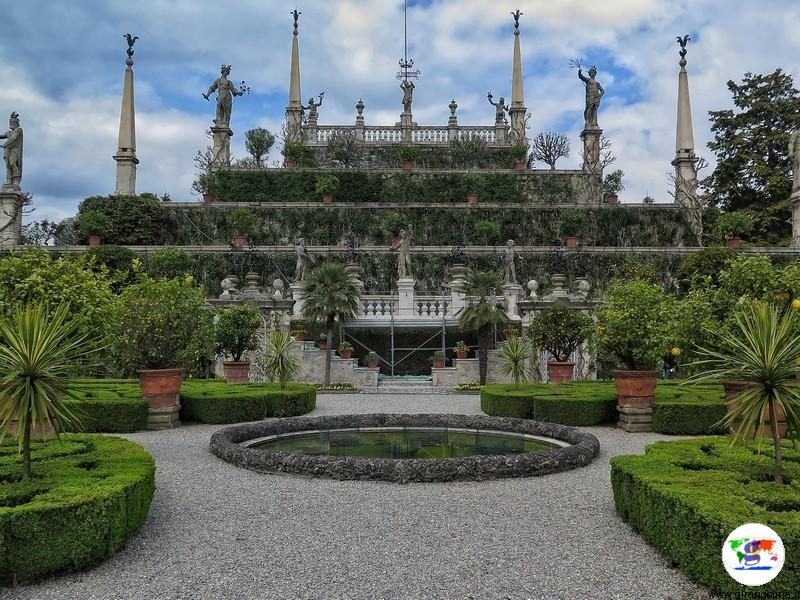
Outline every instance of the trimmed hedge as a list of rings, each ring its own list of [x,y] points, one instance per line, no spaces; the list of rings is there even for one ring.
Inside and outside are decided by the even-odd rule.
[[[661,442],[647,447],[645,456],[618,456],[611,459],[611,478],[616,507],[620,516],[694,581],[725,597],[749,593],[726,573],[720,557],[722,546],[730,532],[744,523],[758,522],[769,526],[781,536],[787,555],[783,570],[777,578],[756,590],[771,597],[792,597],[800,588],[800,565],[795,559],[800,542],[800,448],[784,444],[783,453],[786,485],[773,484],[774,446],[765,441],[759,454],[756,445],[730,447],[730,438],[716,437],[673,442]]]
[[[229,385],[222,381],[211,380],[207,381],[191,380],[184,382],[181,388],[181,420],[212,424],[225,424],[259,420],[271,417],[285,417],[302,415],[314,409],[316,405],[316,386],[304,384],[291,384],[283,391],[277,384],[255,384]]]
[[[154,491],[155,464],[152,457],[138,444],[114,437],[65,434],[60,441],[32,442],[32,481],[21,482],[22,459],[16,444],[9,439],[0,446],[0,571],[0,583],[7,584],[33,582],[54,573],[88,568],[112,556],[146,519]]]
[[[617,421],[616,389],[613,382],[578,382],[563,385],[531,384],[518,386],[494,384],[481,388],[481,410],[490,415],[532,419],[578,426],[588,426]],[[653,409],[653,430],[661,433],[679,435],[691,435],[720,433],[720,428],[713,426],[725,415],[724,394],[721,386],[707,385],[680,385],[674,382],[659,381]]]
[[[69,400],[65,403],[79,418],[82,432],[125,433],[134,432],[145,428],[148,414],[146,401],[142,397],[138,380],[124,379],[76,379],[71,381],[70,389],[79,397],[75,400]]]

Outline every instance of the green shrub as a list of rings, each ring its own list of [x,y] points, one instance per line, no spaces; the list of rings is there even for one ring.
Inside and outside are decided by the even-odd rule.
[[[566,209],[561,214],[559,222],[561,231],[564,235],[571,236],[575,236],[586,226],[588,219],[585,211],[574,209]]]
[[[257,309],[249,305],[241,304],[220,310],[215,325],[215,340],[217,347],[217,352],[224,355],[230,354],[233,361],[240,361],[245,352],[255,350],[257,346],[257,339],[256,334],[262,322]]]
[[[146,270],[148,274],[155,279],[171,279],[191,273],[191,257],[185,252],[177,248],[169,247],[157,249],[152,255],[147,256]]]
[[[127,433],[138,431],[146,428],[148,414],[147,403],[142,397],[140,386],[137,380],[89,379],[72,379],[68,387],[75,396],[65,402],[80,420],[82,432]]]
[[[313,385],[303,384],[290,384],[282,391],[278,385],[270,384],[247,384],[232,386],[216,381],[186,380],[181,387],[181,420],[213,424],[224,424],[259,420],[272,417],[285,417],[301,415],[313,410],[316,405],[316,390]]]
[[[325,175],[318,178],[315,184],[315,190],[318,195],[326,196],[335,194],[339,185],[339,179],[334,175]]]
[[[154,245],[161,244],[175,228],[175,222],[170,219],[170,215],[164,210],[158,198],[152,194],[142,194],[137,196],[124,196],[118,195],[89,197],[82,202],[79,209],[78,224],[83,219],[83,215],[90,211],[96,211],[103,214],[108,220],[108,226],[101,232],[104,243],[120,245]]]
[[[683,260],[678,269],[678,278],[686,285],[697,279],[709,278],[710,283],[717,284],[720,272],[727,267],[732,260],[736,258],[737,254],[734,250],[726,246],[713,246],[704,249],[696,253],[689,256]]]
[[[84,239],[93,236],[99,236],[103,234],[108,230],[110,223],[110,219],[103,213],[98,210],[86,210],[80,214],[77,223],[78,230],[80,234]]]
[[[753,219],[749,213],[742,211],[733,211],[724,214],[719,217],[716,222],[716,229],[719,235],[724,239],[738,238],[746,235],[753,229]]]
[[[14,444],[0,444],[0,538],[3,550],[0,554],[0,582],[5,584],[34,582],[55,573],[86,569],[112,556],[146,519],[154,491],[155,466],[152,457],[135,443],[114,437],[66,434],[61,442],[33,443],[33,460],[37,466],[37,477],[28,483],[18,480],[21,459]]]
[[[564,362],[568,361],[573,353],[594,331],[594,324],[590,316],[566,305],[557,304],[553,307],[539,313],[533,320],[528,330],[528,334],[534,346],[549,353],[555,361]]]
[[[661,442],[647,447],[645,456],[618,456],[611,459],[611,481],[618,514],[688,577],[723,598],[741,595],[743,588],[728,575],[720,558],[722,546],[729,533],[744,523],[762,523],[774,529],[782,539],[787,552],[787,559],[780,575],[757,591],[772,597],[791,597],[800,587],[800,568],[792,553],[800,543],[800,448],[784,447],[788,485],[772,483],[774,464],[774,448],[768,443],[758,451],[755,445],[731,447],[729,437],[715,437],[672,442]]]

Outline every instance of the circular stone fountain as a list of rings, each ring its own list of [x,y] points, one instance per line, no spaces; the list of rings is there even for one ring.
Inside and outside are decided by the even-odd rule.
[[[493,479],[544,475],[588,465],[599,452],[599,443],[596,437],[572,427],[522,419],[481,416],[426,414],[366,414],[334,416],[287,418],[229,427],[215,433],[211,439],[211,451],[217,456],[240,467],[264,473],[292,473],[346,480],[365,479],[399,482],[421,482]]]

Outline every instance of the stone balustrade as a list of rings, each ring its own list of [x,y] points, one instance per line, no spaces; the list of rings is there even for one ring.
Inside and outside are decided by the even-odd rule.
[[[506,136],[502,136],[505,141],[500,141],[496,127],[476,126],[414,126],[410,131],[410,141],[414,143],[428,145],[446,144],[456,140],[462,141],[479,140],[491,145],[498,145],[505,146],[510,144]],[[306,129],[306,143],[312,146],[325,146],[336,132],[353,132],[360,137],[365,144],[378,145],[389,145],[400,144],[409,138],[403,135],[407,128],[399,126],[319,126]]]

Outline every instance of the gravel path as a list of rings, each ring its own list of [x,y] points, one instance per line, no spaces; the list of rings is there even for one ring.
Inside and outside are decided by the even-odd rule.
[[[93,570],[54,578],[40,585],[0,590],[0,598],[24,600],[200,599],[333,598],[620,599],[707,598],[615,515],[609,478],[609,456],[642,452],[645,445],[665,437],[654,434],[627,434],[612,428],[587,428],[601,441],[601,454],[590,467],[539,478],[470,483],[400,485],[380,482],[344,482],[258,474],[227,465],[208,452],[209,437],[220,426],[188,426],[165,432],[143,432],[125,436],[142,444],[157,460],[157,490],[147,522],[119,553]],[[321,395],[314,415],[363,412],[416,412],[480,414],[478,396]]]

